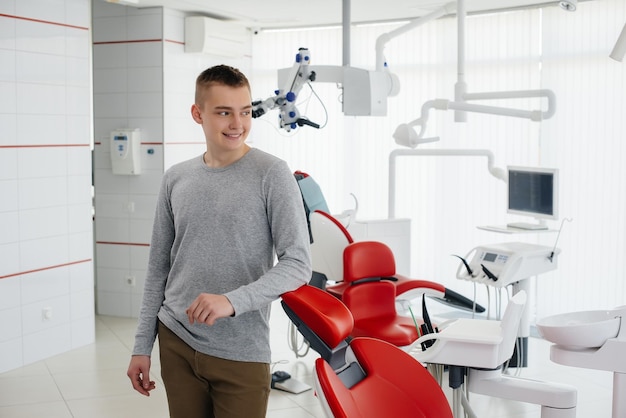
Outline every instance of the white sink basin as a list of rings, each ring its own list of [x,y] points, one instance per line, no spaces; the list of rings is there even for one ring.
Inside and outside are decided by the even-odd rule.
[[[561,346],[577,348],[592,348],[601,347],[605,343],[607,339],[614,338],[618,335],[621,320],[616,311],[582,311],[580,312],[568,313],[556,315],[544,318],[537,322],[537,328],[544,339]]]

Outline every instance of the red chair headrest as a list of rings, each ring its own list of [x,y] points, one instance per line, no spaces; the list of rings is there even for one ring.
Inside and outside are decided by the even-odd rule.
[[[392,251],[387,245],[381,242],[373,241],[361,241],[349,244],[344,250],[343,259],[344,272],[343,277],[344,281],[349,282],[353,282],[362,279],[384,277],[390,277],[395,275],[395,259]]]
[[[318,288],[308,285],[304,285],[293,291],[285,293],[281,296],[284,303],[323,341],[331,348],[336,347],[349,336],[352,331],[354,325],[354,321],[352,315],[346,306],[338,299],[326,292]]]

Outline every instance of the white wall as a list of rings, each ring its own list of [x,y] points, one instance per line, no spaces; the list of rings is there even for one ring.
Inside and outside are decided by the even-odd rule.
[[[97,301],[97,312],[101,314],[134,317],[139,313],[147,265],[154,210],[162,173],[173,164],[202,154],[206,148],[202,130],[191,118],[190,109],[194,100],[195,80],[198,74],[209,66],[224,63],[235,66],[248,73],[250,69],[250,56],[227,59],[200,54],[185,54],[184,49],[184,13],[161,8],[135,8],[93,0],[94,105],[95,147],[94,158],[96,216],[95,221]],[[138,128],[141,133],[141,175],[116,175],[111,172],[109,132],[119,128]]]
[[[91,177],[91,133],[90,0],[3,0],[0,4],[0,166],[0,320],[0,373],[92,342],[94,338],[93,253]]]

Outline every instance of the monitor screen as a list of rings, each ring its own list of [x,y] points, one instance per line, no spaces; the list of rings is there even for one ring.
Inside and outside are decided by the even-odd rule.
[[[531,167],[508,167],[508,213],[534,217],[540,219],[545,219],[558,220],[558,169]]]

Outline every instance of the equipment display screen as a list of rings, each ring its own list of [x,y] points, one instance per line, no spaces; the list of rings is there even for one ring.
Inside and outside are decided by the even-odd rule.
[[[493,262],[496,260],[497,256],[497,254],[493,253],[485,253],[483,260],[489,262]]]
[[[558,215],[557,205],[558,201],[558,171],[554,169],[530,168],[521,168],[509,168],[508,177],[508,212],[510,213],[531,216],[538,218],[556,219]]]

